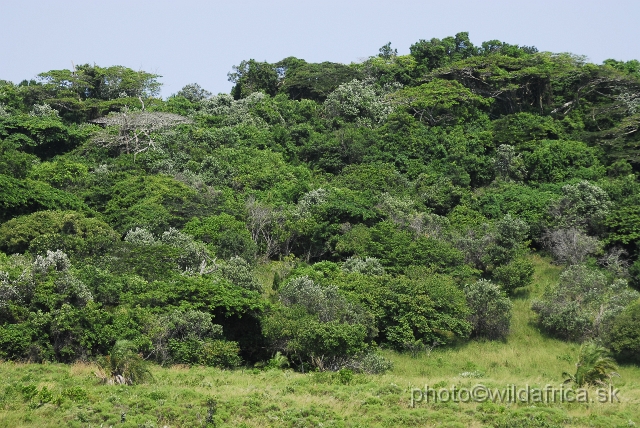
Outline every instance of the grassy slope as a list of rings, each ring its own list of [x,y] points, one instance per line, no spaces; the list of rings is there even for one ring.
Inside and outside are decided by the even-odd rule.
[[[559,269],[535,256],[536,274],[534,285],[515,299],[512,332],[506,342],[471,342],[454,349],[435,349],[416,358],[389,352],[385,355],[394,361],[395,367],[392,372],[381,376],[357,375],[350,379],[334,373],[303,374],[276,370],[269,371],[247,370],[228,371],[199,367],[187,368],[153,369],[155,379],[151,384],[129,387],[100,385],[92,373],[94,369],[91,365],[28,364],[0,363],[0,427],[38,426],[43,427],[74,426],[80,427],[117,426],[147,427],[204,426],[210,409],[207,400],[214,399],[217,404],[214,420],[217,426],[355,427],[442,426],[461,427],[476,426],[523,427],[587,426],[599,427],[634,426],[640,422],[640,368],[633,366],[620,368],[621,378],[615,381],[622,404],[532,404],[456,403],[419,404],[414,408],[410,408],[410,390],[428,385],[471,387],[478,383],[495,388],[511,384],[543,387],[547,383],[559,388],[563,371],[572,371],[579,346],[544,337],[531,322],[533,315],[529,308],[531,300],[557,279]],[[53,401],[42,405],[39,398],[27,399],[30,384],[40,391],[45,387],[53,393]],[[459,376],[464,372],[476,372],[476,378]],[[72,399],[74,387],[80,389]],[[122,413],[127,413],[122,424]]]

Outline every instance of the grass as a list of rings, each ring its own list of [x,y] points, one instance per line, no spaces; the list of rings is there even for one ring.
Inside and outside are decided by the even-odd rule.
[[[385,356],[394,362],[394,370],[384,375],[350,375],[346,373],[297,373],[287,370],[267,370],[247,369],[230,371],[201,367],[152,368],[154,380],[146,385],[126,386],[102,385],[93,373],[97,368],[88,364],[77,365],[0,363],[0,427],[101,427],[185,427],[208,426],[249,427],[394,427],[402,426],[491,427],[630,427],[640,423],[640,368],[633,366],[620,367],[621,378],[614,380],[622,403],[421,403],[411,406],[411,389],[424,387],[469,388],[481,383],[491,388],[503,388],[507,385],[543,387],[548,383],[558,389],[563,380],[561,373],[574,371],[579,346],[546,337],[534,326],[530,302],[557,280],[559,269],[541,258],[533,257],[536,268],[534,284],[514,297],[514,316],[511,333],[505,342],[474,341],[452,348],[437,348],[416,357],[384,350]]]

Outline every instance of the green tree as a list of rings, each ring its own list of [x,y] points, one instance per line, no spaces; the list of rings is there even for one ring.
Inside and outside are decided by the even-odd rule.
[[[521,155],[517,154],[514,147],[506,144],[502,144],[497,148],[494,163],[494,167],[497,177],[505,181],[520,180],[525,177],[526,172]]]
[[[430,41],[422,39],[410,47],[411,55],[428,71],[444,66],[450,63],[477,55],[478,51],[469,39],[469,34],[466,32],[461,32],[452,37],[447,37],[441,40],[433,37]]]
[[[91,98],[106,100],[122,97],[158,97],[161,85],[157,80],[161,76],[141,71],[135,71],[129,68],[121,66],[101,67],[94,65],[85,64],[76,66],[74,70],[53,70],[37,75],[40,81],[57,96],[71,94],[83,100]]]
[[[472,284],[467,285],[464,290],[469,308],[471,312],[468,319],[472,327],[472,331],[474,336],[487,338],[493,340],[506,338],[509,331],[512,312],[512,303],[498,285],[494,284],[490,281],[481,279]]]
[[[144,227],[155,233],[160,233],[172,227],[180,228],[192,217],[202,215],[206,210],[203,199],[197,191],[170,177],[159,175],[151,176],[132,176],[116,183],[110,190],[110,199],[105,208],[106,217],[116,230],[123,234],[136,227]]]
[[[210,245],[217,256],[226,259],[236,256],[249,260],[253,258],[257,250],[250,233],[245,223],[236,219],[232,216],[223,212],[221,215],[207,217],[200,219],[195,217],[187,223],[182,231]]]
[[[559,283],[555,286],[547,289],[541,299],[533,301],[532,308],[538,317],[538,323],[550,333],[564,339],[581,341],[606,337],[612,321],[627,306],[637,298],[638,293],[629,288],[626,280],[618,279],[611,281],[604,274],[582,265],[575,265],[568,268],[561,274]]]
[[[477,114],[477,108],[490,105],[491,101],[475,94],[457,82],[440,79],[434,79],[428,83],[415,87],[405,88],[394,93],[391,98],[396,105],[402,107],[419,121],[432,126],[440,126],[450,124],[456,124],[474,118]]]
[[[612,324],[611,329],[606,341],[616,359],[622,362],[629,362],[636,363],[640,362],[640,302],[636,301],[630,305],[614,319]]]
[[[235,71],[228,73],[228,80],[234,84],[231,93],[236,100],[247,96],[255,92],[263,92],[272,96],[276,94],[279,84],[279,78],[274,66],[266,62],[259,62],[252,59],[248,61],[243,60],[239,65],[231,67]]]
[[[46,210],[15,218],[8,221],[0,226],[0,249],[9,253],[22,253],[28,250],[37,254],[46,253],[46,250],[54,250],[59,249],[79,257],[95,254],[101,254],[116,243],[119,239],[118,235],[109,225],[95,218],[87,218],[83,214],[73,211],[52,211]]]
[[[275,65],[283,74],[279,91],[287,95],[294,100],[308,99],[320,102],[324,102],[328,95],[335,90],[342,84],[361,78],[359,71],[355,68],[347,65],[336,63],[327,62],[319,63],[308,63],[303,60],[298,60],[294,58],[288,58]]]
[[[560,182],[575,178],[590,180],[595,180],[603,176],[605,172],[598,158],[596,149],[589,147],[584,142],[556,140],[543,140],[530,145],[532,151],[524,151],[523,156],[525,167],[528,172],[528,179],[534,182]]]
[[[19,180],[4,175],[0,175],[0,188],[2,188],[2,192],[0,192],[0,221],[3,222],[7,221],[14,217],[31,213],[41,210],[74,210],[85,213],[90,211],[81,199],[74,195],[51,187],[47,184],[38,181],[28,180]]]

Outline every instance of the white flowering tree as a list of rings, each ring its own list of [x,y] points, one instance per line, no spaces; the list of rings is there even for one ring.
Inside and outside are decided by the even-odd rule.
[[[341,117],[349,121],[352,121],[361,126],[372,126],[380,123],[384,121],[393,108],[387,97],[388,94],[400,88],[400,84],[378,86],[371,80],[361,80],[355,79],[341,85],[327,97],[324,103],[325,109],[329,116],[334,117]]]

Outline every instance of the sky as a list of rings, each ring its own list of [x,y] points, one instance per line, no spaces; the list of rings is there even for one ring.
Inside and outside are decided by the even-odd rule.
[[[214,93],[228,93],[233,85],[226,79],[233,66],[251,58],[261,61],[275,62],[292,55],[310,62],[329,61],[343,63],[357,62],[377,54],[379,48],[388,42],[402,54],[408,54],[411,45],[421,39],[442,38],[467,30],[473,43],[479,45],[484,41],[496,39],[512,44],[535,46],[541,51],[566,52],[587,56],[591,62],[599,63],[608,58],[623,60],[640,59],[640,0],[528,0],[394,0],[319,0],[243,0],[227,1],[183,0],[179,1],[157,0],[0,0],[0,78],[17,83],[52,69],[70,69],[74,64],[120,65],[161,75],[162,95],[166,97],[178,91],[186,84],[195,83]]]

